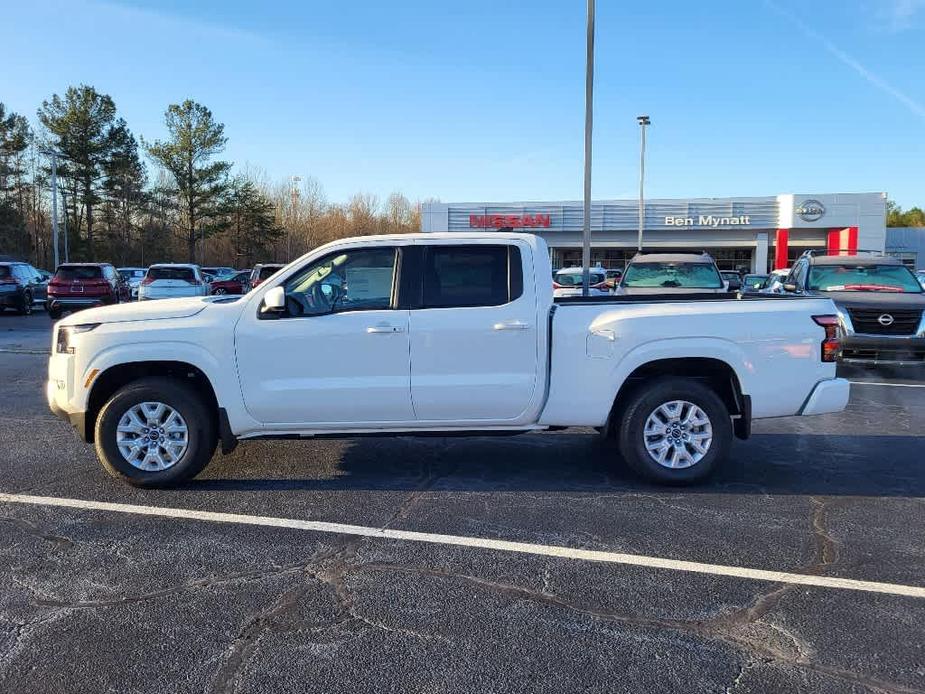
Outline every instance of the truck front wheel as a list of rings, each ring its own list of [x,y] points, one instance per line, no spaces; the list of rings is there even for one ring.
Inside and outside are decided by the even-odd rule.
[[[213,455],[217,442],[216,423],[202,399],[196,391],[181,381],[167,378],[146,378],[128,384],[117,391],[101,409],[95,425],[96,452],[103,467],[113,476],[134,486],[155,488],[168,487],[194,477],[205,467]]]
[[[666,376],[638,389],[630,397],[617,428],[617,436],[621,454],[626,461],[636,472],[653,481],[665,484],[691,484],[701,481],[714,472],[728,454],[733,434],[729,412],[723,402],[713,390],[695,380]]]

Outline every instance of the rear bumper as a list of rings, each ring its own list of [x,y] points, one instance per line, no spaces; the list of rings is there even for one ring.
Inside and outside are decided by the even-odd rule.
[[[22,288],[18,288],[14,291],[7,291],[0,294],[0,307],[10,307],[17,308],[21,306],[24,298],[24,293]]]
[[[62,309],[73,310],[107,305],[112,302],[108,298],[100,297],[49,297],[46,302],[46,307],[53,310],[58,308]]]
[[[818,382],[798,414],[803,415],[814,415],[839,412],[844,410],[847,405],[850,394],[850,382],[842,377]]]
[[[883,336],[860,334],[846,335],[842,340],[842,354],[840,361],[851,364],[914,366],[925,365],[925,337],[913,336]]]

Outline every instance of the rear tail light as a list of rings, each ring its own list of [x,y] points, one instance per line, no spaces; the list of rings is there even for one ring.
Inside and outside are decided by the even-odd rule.
[[[155,281],[152,277],[148,276],[146,276],[141,282],[140,284],[146,286],[150,285],[151,284]]]
[[[815,323],[821,326],[825,329],[825,338],[821,344],[821,360],[824,362],[836,362],[840,349],[840,331],[837,315],[816,315],[812,317]]]
[[[15,278],[8,278],[6,279],[0,279],[0,284],[7,285],[12,284],[16,285],[20,284],[19,280]]]
[[[590,288],[597,289],[603,289],[607,288],[607,284],[606,281],[597,284],[591,285],[590,284]]]
[[[558,284],[557,282],[553,281],[553,288],[555,289],[559,289],[563,288],[562,285]]]

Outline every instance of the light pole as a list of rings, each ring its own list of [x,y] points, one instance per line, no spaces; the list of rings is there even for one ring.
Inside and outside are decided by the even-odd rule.
[[[67,202],[66,191],[62,189],[62,199],[63,215],[62,219],[63,223],[64,258],[65,263],[69,262],[68,238],[67,229]]]
[[[649,116],[645,115],[636,117],[641,129],[639,184],[638,230],[638,237],[637,250],[641,252],[643,248],[643,236],[645,220],[645,206],[644,189],[645,167],[646,137],[647,126],[651,123]]]
[[[56,270],[59,263],[58,219],[57,208],[57,152],[52,150],[43,152],[51,157],[52,171],[52,222],[53,244],[54,263]]]
[[[292,176],[290,180],[291,209],[292,217],[288,226],[287,243],[287,262],[291,261],[291,246],[292,232],[294,227],[297,222],[298,212],[298,206],[300,194],[298,185],[301,180],[300,176]]]
[[[587,1],[586,65],[585,122],[584,157],[584,209],[582,259],[582,296],[588,296],[590,292],[590,257],[591,231],[590,227],[591,207],[591,173],[592,151],[593,99],[594,39],[594,26],[595,0]]]

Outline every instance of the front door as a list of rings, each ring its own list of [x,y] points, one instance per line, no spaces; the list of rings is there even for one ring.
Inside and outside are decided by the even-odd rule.
[[[236,358],[246,408],[255,419],[272,426],[291,425],[295,428],[328,427],[343,423],[353,428],[367,424],[412,422],[414,418],[411,404],[409,353],[409,311],[395,308],[394,291],[397,249],[391,246],[367,246],[353,250],[340,250],[307,264],[284,282],[287,310],[274,319],[249,308],[236,327]]]
[[[523,260],[519,246],[477,244],[457,245],[434,245],[424,246],[422,306],[411,310],[411,388],[415,413],[419,421],[455,423],[481,422],[487,425],[514,422],[526,411],[533,399],[537,381],[538,336],[536,297],[532,284],[524,282]]]

